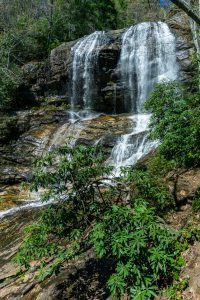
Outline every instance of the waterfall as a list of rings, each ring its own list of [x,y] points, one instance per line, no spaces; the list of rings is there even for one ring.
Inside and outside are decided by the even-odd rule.
[[[72,59],[72,81],[71,102],[71,106],[73,111],[77,104],[81,104],[84,109],[91,110],[92,108],[92,97],[93,91],[95,87],[94,76],[95,67],[97,67],[98,56],[101,46],[105,45],[110,40],[108,36],[105,32],[97,31],[83,38],[75,44],[71,51]]]
[[[146,22],[131,27],[125,31],[122,37],[122,47],[118,66],[120,70],[120,75],[121,86],[114,82],[114,87],[112,97],[114,109],[113,113],[116,113],[119,87],[123,86],[124,96],[124,104],[125,112],[129,113],[133,124],[133,128],[131,133],[123,135],[119,138],[113,149],[110,157],[108,163],[114,166],[114,175],[119,176],[121,167],[135,164],[141,158],[155,148],[158,142],[154,141],[153,142],[148,139],[148,126],[151,115],[144,111],[143,106],[155,84],[167,80],[173,80],[177,79],[178,70],[176,61],[175,44],[175,39],[173,35],[166,24],[161,22]],[[81,121],[94,118],[98,115],[89,111],[93,109],[92,101],[94,96],[98,96],[98,60],[99,52],[104,45],[108,45],[111,41],[110,36],[104,32],[97,31],[92,34],[81,39],[75,44],[71,51],[72,64],[71,81],[71,101],[72,111],[77,104],[84,108],[84,110],[74,111],[70,114],[71,118],[68,123],[63,124],[53,135],[49,146],[49,150],[58,147],[64,143],[70,136],[74,136],[74,142],[78,138],[81,131],[86,129],[86,125],[81,123]],[[0,218],[24,209],[40,207],[47,204],[35,200],[23,204],[23,205],[0,212]],[[101,142],[98,136],[95,143]]]
[[[119,63],[121,74],[121,79],[124,90],[124,106],[126,111],[134,114],[135,125],[131,134],[122,136],[118,141],[112,151],[110,161],[115,167],[114,173],[119,176],[121,166],[133,165],[139,159],[150,152],[156,146],[158,142],[150,142],[148,139],[148,125],[150,118],[150,114],[141,114],[145,100],[147,99],[155,84],[163,81],[176,80],[178,71],[176,59],[175,46],[175,38],[168,28],[167,24],[160,22],[145,22],[131,27],[123,34],[121,55]]]
[[[112,150],[111,156],[108,163],[114,166],[114,170],[113,172],[115,176],[119,176],[121,172],[121,167],[124,167],[133,165],[140,159],[146,155],[158,145],[158,141],[152,141],[148,139],[148,129],[150,118],[150,114],[136,114],[129,117],[134,123],[134,129],[130,134],[126,134],[120,137],[118,141]]]
[[[120,60],[119,64],[121,72],[121,80],[123,84],[125,92],[125,105],[126,111],[133,113],[137,113],[142,111],[144,102],[147,98],[155,83],[161,82],[163,80],[175,80],[177,77],[177,68],[175,50],[175,38],[168,28],[167,24],[160,22],[145,22],[131,27],[123,34],[122,41],[122,47]]]

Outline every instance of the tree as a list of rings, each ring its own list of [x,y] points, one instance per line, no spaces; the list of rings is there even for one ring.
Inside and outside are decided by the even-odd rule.
[[[1,86],[0,91],[0,107],[7,106],[11,96],[10,89],[18,84],[16,80],[19,76],[19,72],[15,73],[16,69],[31,60],[40,60],[45,58],[51,50],[63,42],[77,39],[96,30],[117,29],[118,13],[116,3],[121,6],[123,1],[117,0],[115,4],[113,0],[47,0],[2,0],[0,3],[0,58]]]
[[[190,17],[199,25],[200,25],[200,17],[191,6],[192,5],[189,5],[186,1],[182,0],[171,0],[171,2],[172,2],[182,10]]]
[[[94,147],[77,145],[73,148],[67,145],[49,153],[35,162],[34,182],[32,187],[36,190],[44,187],[43,201],[52,200],[47,209],[42,210],[40,220],[26,229],[26,236],[15,259],[18,263],[29,267],[31,261],[37,260],[40,267],[40,280],[57,272],[64,261],[72,259],[94,245],[98,256],[110,260],[112,264],[111,276],[108,282],[108,287],[113,295],[122,298],[126,293],[132,299],[144,300],[153,298],[161,286],[166,286],[172,282],[174,273],[180,270],[180,246],[177,239],[180,235],[165,225],[163,220],[155,214],[154,203],[159,206],[159,211],[163,210],[160,202],[167,200],[165,192],[161,194],[160,187],[156,188],[152,182],[148,182],[148,177],[140,171],[129,169],[125,170],[122,179],[111,177],[111,167],[105,165],[105,158],[103,154],[103,148],[98,145]],[[127,197],[127,192],[130,196],[130,185],[133,178],[138,188],[138,195]]]

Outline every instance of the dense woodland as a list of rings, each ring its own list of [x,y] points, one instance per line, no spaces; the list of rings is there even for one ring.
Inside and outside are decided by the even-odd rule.
[[[200,187],[196,192],[192,204],[192,222],[178,231],[168,226],[166,221],[169,214],[180,209],[175,193],[170,193],[166,183],[166,177],[169,172],[175,176],[186,170],[200,167],[200,109],[198,41],[199,33],[197,23],[195,29],[197,53],[193,56],[194,68],[193,82],[182,84],[175,82],[156,85],[145,105],[147,110],[152,113],[150,139],[157,139],[161,142],[153,156],[145,163],[123,169],[119,178],[112,177],[112,167],[104,165],[106,151],[100,146],[91,147],[82,145],[72,147],[67,145],[49,153],[44,157],[34,162],[34,180],[31,186],[32,191],[44,187],[43,202],[53,198],[56,202],[41,212],[38,223],[25,228],[26,236],[20,249],[14,260],[25,270],[29,269],[31,261],[38,260],[39,281],[58,273],[63,263],[81,254],[94,246],[97,256],[105,261],[109,259],[112,265],[107,286],[111,294],[117,299],[130,299],[139,300],[152,299],[162,291],[170,299],[179,300],[181,292],[186,288],[188,283],[186,278],[179,280],[179,274],[184,262],[181,253],[190,247],[193,242],[200,239],[200,228],[196,218],[200,208]],[[2,0],[0,14],[0,106],[2,110],[12,109],[12,101],[15,89],[23,79],[21,68],[25,62],[46,59],[51,50],[63,42],[77,39],[96,30],[118,29],[143,21],[165,19],[181,9],[187,10],[188,6],[184,7],[157,1],[105,0],[48,0]],[[192,12],[198,16],[198,1],[191,1]],[[50,257],[51,264],[47,265]]]

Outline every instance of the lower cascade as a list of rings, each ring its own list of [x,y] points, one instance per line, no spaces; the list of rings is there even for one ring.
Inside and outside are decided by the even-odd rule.
[[[118,142],[112,150],[110,161],[114,166],[116,175],[119,175],[120,169],[121,167],[135,164],[140,158],[149,153],[152,149],[156,147],[157,142],[150,142],[148,139],[148,126],[150,118],[150,114],[141,114],[144,110],[143,105],[156,83],[159,83],[163,81],[172,81],[177,79],[178,68],[177,66],[175,48],[175,38],[165,23],[161,22],[145,22],[131,27],[123,34],[122,41],[122,49],[119,63],[121,74],[121,79],[124,89],[125,110],[135,115],[130,118],[136,121],[132,133],[119,138]]]
[[[125,167],[128,166],[133,165],[140,159],[146,155],[157,146],[158,142],[156,141],[150,141],[148,138],[148,129],[150,118],[150,114],[137,114],[129,117],[134,123],[134,129],[130,134],[126,134],[120,137],[117,143],[114,147],[111,153],[111,157],[110,158],[109,163],[114,166],[114,175],[119,177],[120,173],[121,167]]]

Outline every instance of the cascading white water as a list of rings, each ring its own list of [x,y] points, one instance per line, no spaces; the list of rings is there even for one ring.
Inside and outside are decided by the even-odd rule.
[[[148,135],[148,127],[150,116],[149,114],[141,114],[145,100],[147,99],[155,84],[163,81],[176,80],[178,68],[177,67],[175,49],[175,38],[165,23],[161,22],[145,22],[129,28],[124,34],[122,38],[122,48],[120,60],[121,80],[123,84],[125,92],[124,98],[126,111],[130,112],[135,115],[132,117],[135,121],[135,126],[132,133],[128,135],[123,135],[113,149],[110,160],[115,168],[114,173],[119,176],[121,166],[133,165],[139,159],[150,152],[157,144],[157,142],[150,142],[147,137]]]
[[[121,72],[121,81],[124,87],[125,95],[125,110],[133,115],[130,117],[134,124],[132,133],[121,136],[113,150],[109,162],[115,166],[115,175],[120,175],[120,167],[134,164],[142,157],[147,154],[155,147],[157,143],[148,140],[148,127],[150,115],[146,113],[142,114],[144,102],[155,84],[164,80],[175,80],[177,77],[177,68],[175,50],[175,39],[166,24],[161,22],[155,23],[142,23],[130,28],[123,34],[122,41],[122,49],[119,64]],[[94,33],[80,40],[72,49],[72,94],[71,101],[72,111],[76,104],[81,104],[83,108],[88,110],[92,109],[92,93],[94,85],[94,72],[97,62],[99,51],[102,45],[109,43],[110,39],[105,32],[94,32]],[[78,113],[73,111],[72,116],[71,125],[64,124],[53,137],[49,148],[62,144],[69,135],[78,136],[83,127],[78,121],[84,118],[93,117],[91,113],[78,111]],[[8,210],[0,213],[0,219],[16,211],[28,208],[39,207],[47,204],[39,201],[31,202]],[[113,103],[115,108],[117,99],[117,86],[114,85]],[[96,142],[98,144],[99,138]]]
[[[146,155],[154,148],[155,148],[158,143],[157,141],[152,141],[148,139],[148,128],[151,115],[149,114],[135,114],[135,115],[128,117],[133,121],[134,125],[134,129],[130,134],[126,134],[120,137],[117,143],[112,150],[111,156],[108,162],[115,167],[113,173],[115,176],[119,176],[121,171],[121,167],[125,167],[127,166],[134,165],[138,160]]]
[[[124,34],[122,38],[122,49],[119,63],[121,72],[121,78],[125,91],[125,106],[127,106],[129,112],[134,113],[142,112],[144,102],[147,98],[155,83],[161,82],[163,80],[175,80],[177,77],[177,67],[175,51],[175,38],[165,23],[161,22],[146,22],[130,27]]]
[[[99,51],[101,46],[104,45],[110,41],[109,36],[105,32],[97,31],[88,36],[83,38],[75,44],[71,51],[72,59],[72,83],[71,81],[72,89],[71,104],[72,110],[70,113],[71,117],[70,122],[64,124],[53,134],[52,139],[49,145],[49,151],[62,145],[67,141],[72,144],[75,143],[81,131],[84,127],[81,123],[81,121],[96,117],[99,115],[89,111],[92,107],[92,92],[94,85],[94,72],[97,62]],[[36,208],[48,205],[52,201],[46,202],[42,202],[39,200],[29,201],[30,197],[29,196],[25,204],[0,212],[0,219],[10,215],[23,209]],[[86,111],[82,111],[76,112],[74,110],[76,104],[81,104]],[[36,197],[40,199],[40,194]]]
[[[101,46],[106,44],[109,40],[108,36],[105,32],[101,31],[97,31],[85,37],[79,41],[74,46],[71,51],[72,57],[72,88],[71,103],[72,111],[76,104],[82,103],[84,109],[92,109],[92,93],[94,82],[94,71],[96,66],[96,62],[98,58],[99,51]]]

